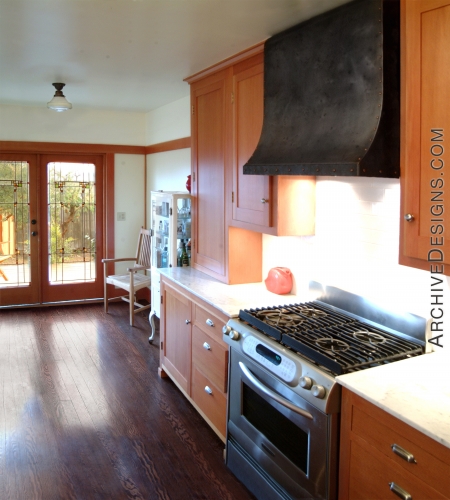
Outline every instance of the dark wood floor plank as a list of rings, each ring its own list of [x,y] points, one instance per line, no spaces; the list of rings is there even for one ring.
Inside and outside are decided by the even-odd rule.
[[[129,499],[221,499],[244,500],[254,498],[226,468],[222,460],[223,444],[172,382],[158,377],[159,340],[157,331],[154,345],[148,345],[149,326],[147,315],[137,314],[135,328],[129,325],[127,304],[121,303],[110,305],[110,314],[105,314],[101,305],[89,305],[0,311],[0,376],[3,406],[0,410],[0,478],[0,499],[22,500],[24,494],[31,500],[64,498],[80,500]]]
[[[35,458],[41,480],[42,498],[55,499],[64,498],[75,499],[74,486],[71,472],[61,459],[57,444],[63,439],[68,422],[65,416],[60,395],[67,400],[68,395],[66,389],[59,379],[59,372],[55,361],[52,356],[48,356],[44,341],[48,328],[44,323],[34,323],[26,325],[22,322],[22,330],[23,352],[27,355],[29,375],[34,384],[33,404],[34,410],[32,417],[33,426],[32,431],[38,438],[38,446]],[[45,473],[48,469],[57,472],[52,479]]]
[[[5,320],[0,322],[0,394],[1,398],[0,411],[0,498],[6,498],[9,496],[7,492],[7,483],[8,479],[6,475],[6,436],[7,432],[5,412],[5,404],[8,405],[8,393],[7,389],[8,383],[7,371],[9,371],[9,322]]]

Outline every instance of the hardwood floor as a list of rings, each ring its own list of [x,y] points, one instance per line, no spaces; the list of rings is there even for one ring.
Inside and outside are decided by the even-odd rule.
[[[160,379],[157,374],[159,347],[159,335],[151,347],[147,341],[149,333],[148,314],[136,315],[136,328],[129,327],[127,303],[112,303],[108,315],[104,314],[102,305],[88,305],[7,310],[0,310],[0,377],[1,381],[0,420],[0,500],[67,499],[174,499],[241,500],[254,498],[226,467],[222,457],[224,445],[169,379]]]

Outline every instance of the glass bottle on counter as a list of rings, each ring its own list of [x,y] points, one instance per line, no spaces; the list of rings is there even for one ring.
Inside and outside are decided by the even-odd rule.
[[[183,240],[180,240],[177,251],[177,267],[182,267],[182,248]]]
[[[189,261],[189,266],[191,262],[191,240],[190,238],[187,244],[186,249]]]
[[[182,267],[189,267],[189,260],[188,255],[186,250],[186,246],[184,242],[182,242]]]
[[[166,245],[161,253],[161,268],[167,268],[168,266],[168,250]]]

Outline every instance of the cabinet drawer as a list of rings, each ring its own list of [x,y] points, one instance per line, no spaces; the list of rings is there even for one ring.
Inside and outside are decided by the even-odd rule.
[[[194,303],[193,306],[193,324],[209,335],[213,337],[222,342],[222,329],[226,322],[227,321],[222,320],[217,316],[212,314],[205,309]]]
[[[228,349],[220,344],[208,335],[195,326],[192,328],[192,363],[202,371],[221,391],[225,393],[227,389]]]
[[[377,412],[372,415],[357,406],[353,406],[352,417],[352,432],[375,447],[389,459],[408,472],[425,481],[442,493],[450,492],[450,476],[448,472],[448,466],[433,454],[433,447],[442,446],[438,443],[432,442],[428,449],[422,442],[420,445],[412,441],[411,428],[406,424],[386,413],[381,414],[383,421],[381,422]],[[403,449],[414,457],[415,462],[409,462],[395,453],[391,447],[395,445],[401,455]]]
[[[205,415],[223,436],[225,436],[226,430],[226,397],[207,377],[194,366],[192,375],[191,396],[194,401]]]
[[[387,458],[375,448],[359,439],[356,439],[351,441],[351,456],[349,490],[349,499],[354,500],[398,500],[399,496],[390,489],[390,483],[394,483],[406,492],[410,494],[413,500],[444,500],[449,497],[443,496],[427,484],[405,470],[394,461]]]

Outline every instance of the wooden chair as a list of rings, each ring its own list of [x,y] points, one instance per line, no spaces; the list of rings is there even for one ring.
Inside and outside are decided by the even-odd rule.
[[[129,303],[130,325],[134,327],[134,315],[139,312],[150,308],[152,304],[142,305],[137,302],[135,295],[137,291],[151,285],[151,276],[139,273],[138,271],[150,270],[151,262],[151,232],[142,227],[139,234],[136,257],[109,259],[102,259],[104,266],[104,302],[105,312],[108,313],[108,303],[112,300],[119,298]],[[107,264],[113,262],[125,262],[128,261],[135,261],[134,267],[127,268],[127,274],[121,275],[107,275]],[[108,284],[127,291],[128,293],[120,297],[116,297],[108,298]]]

